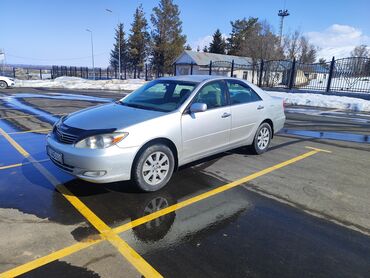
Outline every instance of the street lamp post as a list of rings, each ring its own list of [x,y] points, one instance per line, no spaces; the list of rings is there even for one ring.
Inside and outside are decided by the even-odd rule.
[[[86,29],[86,31],[90,33],[91,37],[91,43],[92,59],[93,74],[93,78],[94,80],[96,79],[95,76],[95,72],[94,59],[94,55],[93,40],[93,33],[90,29]]]
[[[121,33],[119,28],[120,24],[119,14],[118,16],[118,26],[119,40],[118,47],[119,55],[118,60],[119,66],[118,64],[119,68],[119,77],[120,81],[122,79],[121,76]],[[109,9],[104,9],[108,12],[112,14],[113,14],[113,11]]]

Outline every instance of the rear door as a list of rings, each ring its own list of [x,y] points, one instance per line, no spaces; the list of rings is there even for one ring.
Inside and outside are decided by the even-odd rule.
[[[207,104],[207,110],[203,112],[191,113],[186,111],[182,116],[182,124],[183,154],[184,161],[187,162],[199,158],[226,148],[229,143],[230,136],[231,118],[230,107],[228,106],[226,85],[224,81],[220,80],[221,81],[213,81],[206,84],[200,89],[192,101],[192,103],[203,103]]]
[[[254,132],[257,127],[256,127],[263,119],[264,111],[265,107],[261,98],[253,89],[243,82],[237,80],[233,80],[229,79],[231,80],[226,80],[227,87],[229,92],[230,102],[230,106],[232,117],[230,136],[230,144],[236,144],[245,142],[249,142],[254,136]]]

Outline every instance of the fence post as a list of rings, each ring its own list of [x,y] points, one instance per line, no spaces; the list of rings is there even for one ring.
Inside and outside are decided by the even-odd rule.
[[[40,78],[42,81],[42,70],[40,68],[39,72]]]
[[[262,58],[260,68],[260,72],[258,82],[258,86],[261,87],[262,85],[263,75],[264,65],[264,61]]]
[[[193,62],[191,62],[190,69],[190,75],[193,75]]]
[[[292,89],[295,83],[295,72],[296,60],[294,57],[292,64],[290,75],[289,85],[289,89]]]
[[[209,68],[209,75],[212,75],[212,61],[210,61]]]
[[[13,78],[16,78],[16,71],[14,66],[13,69]]]
[[[234,60],[232,60],[231,67],[231,76],[229,77],[233,77],[234,67]]]
[[[148,81],[148,67],[146,63],[145,66],[145,81]]]
[[[329,92],[330,90],[332,78],[334,69],[335,61],[335,57],[332,57],[332,60],[330,66],[328,79],[327,83],[326,92]]]
[[[100,67],[99,69],[99,76],[101,80],[102,78],[102,71]]]

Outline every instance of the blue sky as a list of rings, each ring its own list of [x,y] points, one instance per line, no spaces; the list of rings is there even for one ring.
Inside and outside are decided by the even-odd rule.
[[[5,49],[7,63],[74,65],[91,65],[90,36],[84,29],[88,28],[93,30],[96,66],[107,66],[108,62],[110,49],[112,48],[114,28],[119,18],[125,25],[125,29],[129,30],[135,8],[142,2],[148,19],[153,7],[157,5],[158,1],[150,0],[79,0],[54,0],[50,1],[34,0],[0,0],[0,49]],[[284,32],[291,32],[298,29],[309,37],[320,49],[319,55],[328,58],[332,55],[339,56],[346,56],[355,45],[363,43],[370,45],[370,20],[369,16],[370,0],[354,0],[350,1],[340,0],[320,0],[300,1],[286,0],[285,5],[289,10],[291,14],[285,21]],[[187,37],[189,44],[194,47],[198,45],[202,46],[209,41],[211,35],[218,27],[225,36],[230,32],[230,20],[252,16],[268,20],[277,31],[280,22],[276,12],[284,6],[284,0],[230,0],[226,1],[216,0],[173,0],[180,7],[183,24],[183,30]],[[106,13],[105,8],[113,10],[114,14]]]

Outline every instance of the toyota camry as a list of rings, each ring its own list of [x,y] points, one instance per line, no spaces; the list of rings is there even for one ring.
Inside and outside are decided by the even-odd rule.
[[[218,153],[243,146],[249,146],[257,154],[262,154],[267,150],[273,137],[284,125],[285,117],[282,99],[272,97],[260,88],[244,80],[217,76],[192,75],[160,78],[150,82],[118,101],[85,109],[61,118],[54,126],[52,131],[47,137],[47,154],[58,167],[81,179],[97,183],[106,183],[115,181],[132,180],[142,191],[155,191],[166,185],[177,168],[182,165]]]

